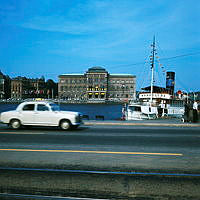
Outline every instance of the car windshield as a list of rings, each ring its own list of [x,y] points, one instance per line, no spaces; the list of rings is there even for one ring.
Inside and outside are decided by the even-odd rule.
[[[54,111],[60,111],[60,107],[56,104],[50,104],[50,106],[53,112]]]

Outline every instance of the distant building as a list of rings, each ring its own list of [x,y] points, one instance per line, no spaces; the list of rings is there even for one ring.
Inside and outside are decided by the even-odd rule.
[[[0,99],[6,99],[10,98],[11,94],[10,90],[11,82],[11,78],[10,80],[9,76],[4,75],[0,70]]]
[[[5,90],[5,83],[4,76],[2,72],[0,72],[0,99],[3,99],[4,98]]]
[[[58,95],[60,99],[73,100],[96,101],[103,101],[107,100],[118,101],[128,101],[134,99],[136,95],[136,76],[128,74],[109,74],[104,68],[100,67],[93,67],[88,69],[84,74],[64,74],[59,76],[58,91]]]
[[[30,79],[25,77],[19,77],[21,76],[14,78],[11,81],[11,98],[16,99],[23,99],[30,98],[43,97],[43,96],[45,93],[45,80],[43,77],[39,79],[38,78],[34,79]]]

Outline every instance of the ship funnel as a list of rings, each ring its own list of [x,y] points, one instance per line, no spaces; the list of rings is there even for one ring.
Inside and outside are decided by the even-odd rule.
[[[168,89],[171,95],[172,94],[173,96],[174,92],[175,80],[175,72],[167,72],[166,75],[166,89]]]

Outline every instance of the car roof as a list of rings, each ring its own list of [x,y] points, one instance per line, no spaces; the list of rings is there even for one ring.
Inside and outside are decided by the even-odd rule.
[[[25,101],[19,104],[17,108],[17,110],[20,110],[24,105],[29,104],[40,104],[38,103],[47,104],[55,103],[51,101],[46,101],[42,100],[40,101]]]
[[[51,103],[55,103],[51,101],[40,100],[38,101],[25,101],[22,103],[20,104],[28,104],[33,103],[34,104],[43,103],[47,104]]]

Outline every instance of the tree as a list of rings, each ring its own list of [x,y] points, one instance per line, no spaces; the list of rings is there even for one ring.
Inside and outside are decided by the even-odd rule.
[[[54,98],[58,96],[58,84],[53,81],[52,79],[48,79],[46,82],[45,90],[46,89],[47,98]]]

